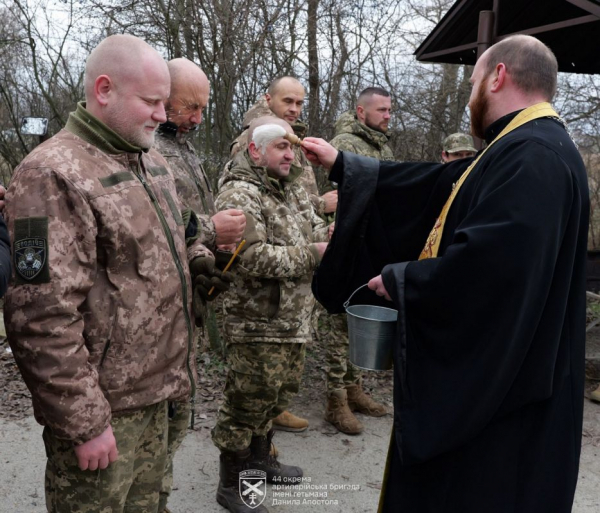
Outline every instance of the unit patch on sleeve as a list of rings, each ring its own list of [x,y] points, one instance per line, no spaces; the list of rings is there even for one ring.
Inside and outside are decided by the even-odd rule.
[[[16,279],[16,284],[35,284],[48,283],[50,280],[48,257],[48,217],[31,217],[29,218],[21,218],[15,220],[14,231],[14,245],[13,250]]]

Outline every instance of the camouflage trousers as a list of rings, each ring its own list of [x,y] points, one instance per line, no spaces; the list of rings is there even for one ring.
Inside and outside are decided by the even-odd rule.
[[[349,348],[348,331],[347,323],[345,314],[338,314],[332,315],[326,312],[324,308],[319,305],[318,311],[320,316],[318,326],[318,337],[325,347],[326,352],[327,374],[327,391],[342,390],[347,386],[361,383],[361,370],[350,362],[348,355]]]
[[[110,421],[119,451],[118,460],[103,470],[83,471],[79,469],[72,442],[56,439],[49,429],[45,428],[43,434],[47,457],[45,480],[47,512],[52,513],[154,513],[158,511],[159,492],[163,478],[167,452],[167,401],[159,403],[134,412],[115,417]]]
[[[289,402],[298,391],[304,366],[305,356],[305,343],[267,343],[253,342],[231,344],[227,346],[227,355],[230,368],[226,381],[223,404],[219,410],[216,425],[212,432],[213,442],[219,449],[229,451],[238,451],[246,449],[250,444],[252,436],[265,436],[271,427],[271,420],[287,409]]]
[[[173,460],[176,452],[179,448],[186,435],[190,423],[191,411],[191,405],[189,401],[184,402],[170,403],[170,411],[168,423],[168,433],[167,454],[164,475],[160,492],[158,513],[162,513],[166,508],[169,496],[171,494],[173,486]]]

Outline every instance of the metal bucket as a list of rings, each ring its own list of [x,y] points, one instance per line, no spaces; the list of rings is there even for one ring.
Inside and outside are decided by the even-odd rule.
[[[354,291],[344,304],[347,316],[349,335],[349,359],[355,365],[366,370],[388,370],[392,368],[392,346],[395,339],[398,310],[370,305],[359,305],[349,306],[350,301],[356,292],[367,285],[367,283]]]

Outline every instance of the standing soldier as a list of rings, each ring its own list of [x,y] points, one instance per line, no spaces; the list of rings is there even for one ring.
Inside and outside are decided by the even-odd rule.
[[[299,119],[304,103],[305,89],[297,79],[289,76],[285,76],[276,79],[271,83],[266,94],[245,114],[243,122],[244,132],[231,144],[231,157],[246,150],[248,146],[248,127],[253,120],[266,116],[273,116],[288,122],[297,136],[301,138],[305,138],[308,126]],[[294,147],[294,160],[293,165],[303,170],[298,181],[306,190],[318,215],[322,217],[326,214],[331,214],[335,212],[337,205],[337,191],[330,191],[319,197],[314,171],[312,167],[299,147]],[[285,411],[273,421],[273,428],[293,432],[301,432],[306,430],[309,424],[307,420],[296,416],[287,411]]]
[[[167,121],[158,126],[155,147],[167,161],[173,173],[178,196],[183,208],[189,213],[193,211],[198,224],[197,236],[202,243],[219,256],[217,252],[217,246],[230,245],[240,241],[245,227],[246,221],[242,211],[234,209],[216,213],[211,185],[198,155],[189,139],[197,130],[202,120],[202,113],[208,101],[210,88],[206,75],[197,65],[187,59],[179,58],[167,62],[171,79],[171,88],[166,110]],[[173,458],[185,435],[190,414],[189,401],[171,405],[167,465],[160,498],[158,513],[169,513],[166,504],[173,485]],[[209,336],[218,339],[218,331],[213,308],[207,306],[203,298],[196,297],[197,323],[207,327]],[[211,258],[200,260],[194,263],[208,279],[217,280],[210,265]],[[207,299],[214,299],[217,294],[213,294]],[[226,281],[223,286],[228,287]]]
[[[360,370],[349,361],[348,354],[349,347],[347,322],[345,314],[330,315],[322,311],[320,322],[319,336],[323,339],[326,347],[328,367],[327,374],[327,390],[328,398],[325,419],[339,430],[347,434],[360,434],[364,426],[352,413],[356,411],[370,416],[379,417],[384,415],[388,412],[385,406],[376,402],[362,390]],[[381,160],[393,160],[393,154],[388,144],[389,138],[387,134],[391,111],[391,95],[383,88],[371,87],[362,91],[358,98],[356,111],[342,114],[336,124],[336,135],[330,144],[339,150],[351,152]]]
[[[216,500],[231,512],[246,513],[250,511],[241,498],[239,490],[239,472],[249,468],[266,472],[268,482],[289,482],[302,476],[300,467],[282,465],[270,451],[272,436],[271,421],[285,410],[291,399],[298,391],[305,360],[305,343],[310,340],[310,320],[315,301],[311,291],[312,274],[318,265],[327,246],[327,234],[324,221],[316,215],[305,190],[297,181],[302,169],[293,165],[294,153],[289,142],[276,132],[294,133],[288,122],[269,116],[252,121],[248,134],[250,142],[246,151],[238,153],[225,169],[217,202],[219,208],[243,208],[247,219],[245,238],[247,243],[242,252],[232,292],[225,299],[225,329],[230,367],[225,388],[225,398],[212,434],[214,443],[220,450],[220,479]],[[260,505],[255,511],[265,513],[267,509]],[[264,129],[271,134],[267,139]]]
[[[470,135],[463,133],[454,133],[445,138],[443,142],[442,161],[444,163],[451,162],[460,159],[473,157],[477,151],[474,146],[473,139]]]
[[[123,511],[140,512],[157,511],[167,454],[168,402],[191,400],[195,391],[195,354],[193,340],[192,292],[187,260],[197,256],[211,258],[211,252],[196,241],[186,248],[184,228],[173,178],[164,159],[152,147],[156,127],[166,120],[164,104],[169,95],[170,82],[168,68],[161,56],[143,41],[130,35],[114,35],[101,42],[87,59],[84,82],[86,103],[80,103],[61,132],[36,148],[15,170],[7,196],[6,216],[14,247],[15,272],[5,305],[6,330],[16,360],[32,396],[36,419],[45,426],[43,436],[48,460],[45,479],[47,510],[55,513]]]

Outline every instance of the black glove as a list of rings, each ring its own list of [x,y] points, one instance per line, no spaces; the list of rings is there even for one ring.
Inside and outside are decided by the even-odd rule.
[[[195,258],[191,261],[189,265],[192,283],[193,284],[197,276],[203,275],[211,277],[214,272],[215,268],[215,258],[211,256],[200,256]]]
[[[232,252],[220,250],[215,251],[215,264],[217,268],[221,271],[225,269],[231,258],[233,254]],[[233,270],[240,260],[240,256],[236,254],[236,256],[228,270],[228,273]]]
[[[228,273],[223,273],[218,270],[214,270],[213,274],[210,277],[206,275],[198,275],[194,281],[194,299],[196,299],[196,295],[203,300],[208,302],[214,300],[219,294],[228,290],[233,280],[233,276]],[[209,295],[210,290],[214,287],[214,291]]]

